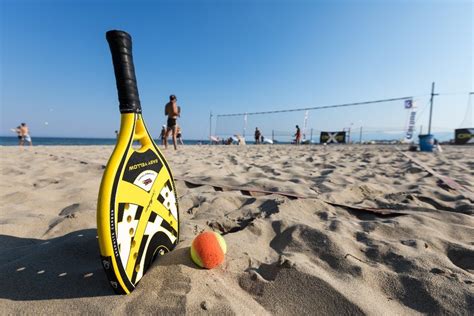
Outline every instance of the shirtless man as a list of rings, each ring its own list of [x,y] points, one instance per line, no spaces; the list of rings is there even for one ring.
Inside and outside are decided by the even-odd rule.
[[[20,134],[22,138],[20,142],[20,145],[23,146],[25,142],[25,141],[29,143],[30,146],[32,146],[32,142],[31,138],[29,134],[29,129],[26,123],[21,123],[20,130]]]
[[[177,119],[180,115],[180,109],[178,105],[177,104],[177,99],[175,95],[171,95],[170,97],[170,101],[165,105],[165,115],[168,117],[167,122],[167,126],[164,144],[166,149],[168,146],[168,137],[171,131],[173,141],[174,149],[177,150]]]

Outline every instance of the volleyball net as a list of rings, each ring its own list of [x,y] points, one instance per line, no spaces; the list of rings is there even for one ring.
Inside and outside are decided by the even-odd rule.
[[[418,97],[407,96],[388,99],[329,105],[292,109],[283,109],[271,111],[225,114],[216,115],[215,127],[213,134],[216,138],[223,139],[234,136],[242,136],[249,142],[254,141],[255,129],[258,128],[264,139],[270,139],[274,142],[289,143],[294,142],[298,125],[302,138],[302,142],[311,143],[318,143],[330,141],[335,142],[355,143],[376,141],[377,142],[409,141],[424,128],[421,123],[429,112],[429,96]]]

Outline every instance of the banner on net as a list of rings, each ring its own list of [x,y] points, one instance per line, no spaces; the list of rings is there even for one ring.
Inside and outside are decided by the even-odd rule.
[[[320,137],[320,143],[346,143],[346,132],[344,131],[339,131],[337,132],[321,132]]]
[[[462,129],[456,129],[455,132],[455,144],[457,145],[474,144],[474,128],[464,128]]]

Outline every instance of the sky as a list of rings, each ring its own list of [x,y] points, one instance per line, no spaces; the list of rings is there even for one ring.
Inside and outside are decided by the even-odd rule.
[[[113,137],[120,121],[116,89],[110,53],[104,33],[111,29],[123,29],[132,35],[134,57],[139,91],[145,120],[153,136],[157,137],[165,120],[163,108],[170,94],[175,94],[182,109],[180,121],[184,137],[190,139],[206,139],[209,134],[209,114],[214,113],[213,127],[226,125],[225,121],[215,122],[217,114],[287,109],[409,96],[415,96],[423,110],[419,123],[427,126],[427,106],[432,81],[437,83],[432,125],[440,130],[458,128],[465,117],[469,91],[473,91],[474,61],[473,21],[474,9],[471,1],[222,1],[179,1],[1,0],[0,135],[12,135],[9,129],[24,121],[29,124],[33,136],[86,137]],[[406,114],[401,103],[346,109],[331,112],[315,111],[309,113],[308,126],[326,128],[354,125],[380,127],[404,124]],[[254,118],[247,128],[252,129],[260,123],[281,130],[292,130],[295,124],[303,124],[304,112]],[[467,124],[474,124],[470,116]],[[238,125],[241,121],[228,123]]]

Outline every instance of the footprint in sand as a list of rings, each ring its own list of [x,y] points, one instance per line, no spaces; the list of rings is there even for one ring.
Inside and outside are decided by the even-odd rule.
[[[48,186],[49,185],[54,184],[58,184],[59,182],[59,180],[55,179],[40,179],[34,183],[33,184],[34,187],[37,188],[43,188]]]
[[[78,209],[80,205],[79,203],[74,203],[62,209],[60,213],[57,215],[62,216],[68,217],[74,214]],[[74,217],[73,215],[72,217]]]
[[[458,267],[465,270],[469,272],[474,272],[474,251],[465,248],[459,245],[455,245],[453,244],[448,247],[447,255],[451,262]]]
[[[339,292],[329,284],[315,276],[298,271],[292,264],[287,262],[281,263],[277,262],[269,264],[262,264],[257,268],[239,278],[239,286],[251,295],[266,309],[272,313],[277,314],[313,314],[318,310],[323,310],[327,313],[337,315],[341,314],[360,315],[364,314],[362,310],[357,306],[348,300]],[[291,284],[291,291],[288,290],[288,284]],[[302,296],[306,299],[301,300]],[[334,304],[335,300],[338,304]]]

